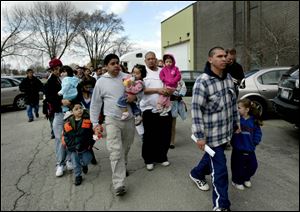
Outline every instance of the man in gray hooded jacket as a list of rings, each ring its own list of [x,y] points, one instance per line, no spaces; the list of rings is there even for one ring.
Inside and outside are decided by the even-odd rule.
[[[115,194],[118,196],[124,195],[126,192],[125,184],[126,172],[127,156],[134,139],[135,131],[134,117],[132,113],[131,108],[128,104],[127,108],[129,113],[128,119],[121,120],[122,114],[122,109],[116,105],[119,98],[125,91],[123,84],[123,80],[128,74],[119,71],[121,70],[118,56],[114,54],[108,54],[104,60],[104,65],[107,71],[101,78],[97,80],[92,96],[90,108],[90,118],[93,124],[94,131],[97,135],[99,128],[98,124],[100,111],[103,104],[104,104],[105,125],[107,134],[106,145],[109,152],[112,171],[112,182]],[[127,101],[131,102],[136,99],[135,95],[129,95]]]

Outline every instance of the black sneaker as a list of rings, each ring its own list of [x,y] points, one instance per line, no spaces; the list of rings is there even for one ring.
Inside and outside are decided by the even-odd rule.
[[[28,122],[32,122],[33,120],[34,119],[29,119]]]
[[[97,161],[94,156],[91,161],[91,164],[96,165],[97,165],[98,162]]]
[[[84,174],[87,174],[88,172],[88,166],[82,166],[82,170]]]
[[[36,118],[39,118],[39,113],[35,113]]]
[[[115,192],[116,196],[123,196],[126,192],[125,186],[120,186],[122,187],[117,187],[119,188],[115,189]]]
[[[75,185],[77,186],[81,184],[82,182],[82,176],[77,176],[75,179]]]

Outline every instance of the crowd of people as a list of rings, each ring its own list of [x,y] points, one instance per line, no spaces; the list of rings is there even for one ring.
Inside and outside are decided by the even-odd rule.
[[[29,97],[27,103],[27,111],[29,122],[33,121],[32,108],[39,118],[37,94],[39,90],[44,90],[43,112],[49,120],[51,129],[51,138],[55,138],[56,176],[60,177],[64,175],[65,167],[74,172],[74,184],[78,187],[82,182],[82,172],[88,174],[88,164],[98,164],[93,149],[95,141],[102,138],[104,125],[106,130],[106,146],[108,151],[112,173],[112,179],[113,191],[116,196],[122,196],[127,192],[126,183],[128,156],[135,134],[135,127],[143,127],[141,155],[144,161],[146,170],[152,171],[156,165],[169,166],[168,151],[175,148],[176,119],[179,115],[183,121],[187,116],[187,109],[183,97],[187,91],[179,69],[176,65],[174,56],[170,54],[164,54],[162,60],[158,60],[154,52],[149,51],[145,55],[145,65],[137,64],[129,74],[127,69],[121,67],[119,57],[114,54],[109,54],[104,58],[103,65],[96,68],[93,76],[91,76],[91,69],[77,66],[74,71],[71,67],[65,65],[58,59],[53,59],[48,63],[51,74],[43,88],[38,79],[34,77],[32,68],[27,70],[27,78],[20,84],[20,88]],[[228,196],[228,173],[224,151],[229,142],[232,147],[231,163],[232,179],[232,185],[236,188],[241,190],[252,185],[250,179],[255,173],[257,168],[257,162],[255,154],[255,147],[261,141],[262,135],[260,127],[262,123],[255,106],[250,100],[246,99],[238,101],[238,86],[244,75],[242,68],[236,61],[236,51],[232,49],[225,50],[221,47],[215,47],[209,50],[207,62],[204,69],[204,73],[197,78],[193,89],[191,115],[192,119],[192,134],[196,139],[197,148],[204,151],[207,144],[216,154],[211,157],[206,151],[198,165],[193,168],[189,175],[192,180],[200,190],[205,191],[210,190],[205,175],[211,175],[213,190],[213,210],[218,211],[222,210],[226,211],[230,210],[230,202]]]

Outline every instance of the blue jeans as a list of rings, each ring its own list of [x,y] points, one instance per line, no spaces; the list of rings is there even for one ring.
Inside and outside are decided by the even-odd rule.
[[[27,114],[28,118],[33,120],[34,119],[32,111],[33,108],[36,115],[37,114],[39,110],[39,104],[34,105],[30,104],[31,105],[27,105],[26,111],[27,109]]]
[[[119,98],[117,102],[117,105],[122,108],[127,108],[128,103],[130,106],[131,106],[132,112],[135,116],[140,115],[141,115],[141,111],[140,108],[138,108],[137,104],[134,102],[129,103],[127,101],[127,95],[125,94]]]
[[[92,155],[90,151],[86,150],[88,151],[86,151],[79,153],[75,151],[73,152],[69,152],[68,150],[68,154],[70,154],[72,163],[74,168],[73,170],[75,177],[80,176],[81,176],[82,170],[82,166],[86,166],[90,163],[92,159]]]
[[[62,145],[61,140],[62,137],[64,120],[63,119],[64,115],[61,111],[60,113],[55,113],[54,115],[53,126],[53,130],[55,137],[55,145],[56,161],[56,165],[65,165],[65,161],[67,157],[67,152],[64,146]],[[68,159],[70,159],[70,154],[68,154]]]

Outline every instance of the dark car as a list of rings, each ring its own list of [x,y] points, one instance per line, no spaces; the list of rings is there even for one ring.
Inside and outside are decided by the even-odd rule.
[[[195,70],[183,70],[182,72],[181,70],[181,75],[182,79],[185,83],[187,89],[186,96],[192,96],[193,87],[196,80],[199,75],[203,73],[203,71]]]
[[[294,124],[299,127],[299,98],[300,100],[299,93],[299,65],[296,65],[291,68],[286,74],[284,74],[279,82],[278,87],[278,91],[277,95],[272,101],[273,107],[276,112],[285,120],[289,122]]]

